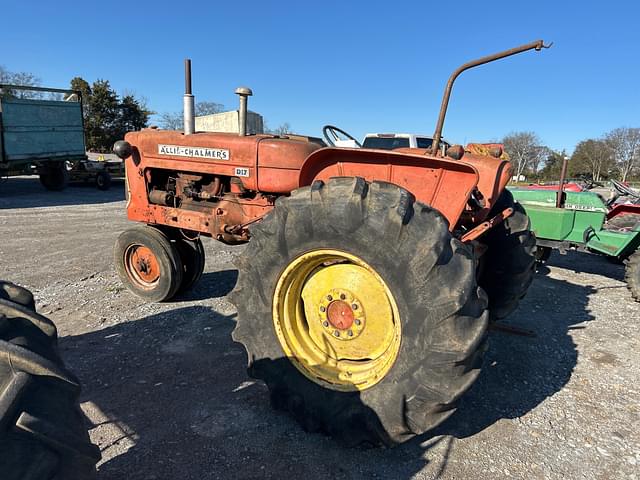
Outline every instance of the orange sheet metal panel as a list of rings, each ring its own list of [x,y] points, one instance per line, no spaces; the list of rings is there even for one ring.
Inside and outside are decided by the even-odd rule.
[[[258,153],[258,189],[263,192],[288,194],[298,186],[299,171],[309,155],[322,147],[316,143],[276,138],[268,138],[260,141]]]
[[[146,129],[139,132],[128,133],[125,138],[128,142],[137,147],[142,161],[137,168],[161,168],[176,171],[221,175],[226,176],[239,176],[247,189],[257,190],[257,164],[258,144],[262,139],[271,137],[258,135],[241,137],[236,134],[224,133],[198,133],[184,136],[181,132],[174,131]]]
[[[465,153],[461,160],[455,162],[464,163],[472,166],[478,171],[479,179],[477,187],[486,202],[486,207],[474,217],[475,222],[484,220],[511,178],[512,172],[511,162],[509,162],[506,154],[499,158],[486,155],[481,155],[473,152],[477,150],[479,145],[483,147],[484,151],[488,152],[490,147],[501,147],[501,144],[469,144],[474,147],[470,150],[465,147]],[[394,150],[394,152],[423,155],[429,155],[430,151],[426,149],[404,148]],[[442,158],[443,160],[456,161],[451,159]]]
[[[299,186],[309,185],[316,180],[325,180],[337,176],[360,176],[369,181],[378,180],[387,181],[406,188],[420,201],[440,211],[449,221],[450,229],[454,228],[466,204],[471,192],[478,182],[478,172],[473,166],[460,162],[427,156],[376,150],[335,148],[326,148],[313,153],[301,168]]]
[[[509,161],[492,157],[482,156],[466,153],[460,161],[474,167],[479,173],[478,189],[483,196],[487,204],[483,212],[483,218],[478,218],[478,220],[483,220],[484,216],[488,215],[490,209],[496,202],[501,192],[503,191],[511,177],[512,167]]]

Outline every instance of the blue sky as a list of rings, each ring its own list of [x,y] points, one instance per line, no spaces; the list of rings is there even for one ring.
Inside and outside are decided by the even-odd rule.
[[[211,100],[236,109],[235,86],[246,85],[254,89],[249,108],[262,114],[272,127],[288,121],[296,132],[319,136],[323,124],[333,123],[361,138],[366,132],[395,131],[432,134],[444,86],[451,71],[465,61],[541,38],[555,46],[542,52],[529,52],[466,72],[456,82],[444,131],[446,139],[459,143],[496,140],[512,131],[533,130],[550,148],[571,150],[579,140],[600,135],[619,126],[640,126],[640,27],[640,3],[632,1],[591,2],[587,1],[422,2],[334,1],[223,2],[193,0],[189,2],[108,1],[92,2],[1,0],[0,63],[10,70],[36,73],[46,86],[65,87],[76,74],[91,82],[99,78],[108,79],[118,92],[131,91],[146,97],[152,110],[159,112],[180,110],[183,85],[183,58],[192,57],[196,100]]]

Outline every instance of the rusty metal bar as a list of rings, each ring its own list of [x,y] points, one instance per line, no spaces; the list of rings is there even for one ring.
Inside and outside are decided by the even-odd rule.
[[[432,155],[436,155],[438,151],[447,109],[454,81],[463,72],[468,69],[478,66],[503,58],[533,49],[539,51],[544,48],[549,48],[552,44],[545,45],[542,39],[537,41],[491,55],[487,56],[468,62],[464,64],[454,71],[450,77],[446,86],[442,101],[436,129],[433,136],[433,142],[431,152]]]
[[[562,166],[559,186],[556,198],[556,208],[562,208],[563,203],[564,191],[564,185],[566,177],[567,170],[568,164],[568,157],[564,155]]]
[[[460,240],[464,243],[472,241],[476,239],[495,226],[503,222],[507,218],[513,214],[514,210],[512,208],[508,208],[503,211],[494,217],[482,223],[466,233],[462,236]]]

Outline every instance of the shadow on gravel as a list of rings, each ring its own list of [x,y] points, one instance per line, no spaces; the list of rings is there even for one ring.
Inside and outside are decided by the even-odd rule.
[[[222,315],[207,307],[191,306],[176,309],[82,335],[60,338],[60,347],[67,363],[83,381],[82,402],[91,401],[100,408],[114,424],[126,425],[133,433],[134,446],[103,464],[99,470],[99,479],[178,479],[319,478],[334,479],[379,478],[408,479],[432,462],[436,471],[445,469],[445,461],[424,459],[426,451],[441,444],[448,453],[452,438],[432,438],[423,445],[414,441],[394,449],[348,449],[321,434],[307,434],[290,416],[271,409],[266,387],[249,379],[246,374],[246,354],[243,348],[231,340],[235,315]],[[102,452],[105,457],[113,455],[109,448],[119,449],[110,437],[111,444]]]
[[[604,256],[574,251],[570,251],[563,255],[558,252],[554,251],[547,263],[550,265],[556,266],[579,273],[597,274],[620,281],[624,281],[625,266],[621,263],[616,263]],[[549,269],[543,266],[539,273],[548,273]]]
[[[41,185],[38,176],[23,176],[4,178],[0,182],[0,209],[49,207],[53,206],[82,205],[117,202],[125,199],[124,186],[124,180],[114,179],[110,189],[105,191],[98,190],[94,183],[71,182],[63,191],[48,191]]]
[[[457,412],[436,430],[393,449],[348,449],[320,434],[306,434],[289,415],[271,410],[265,385],[249,380],[246,374],[246,352],[231,339],[235,315],[223,315],[208,307],[196,306],[183,307],[82,335],[61,338],[60,344],[67,362],[84,383],[83,401],[92,401],[115,423],[125,424],[133,433],[134,446],[127,451],[112,440],[102,454],[109,460],[100,467],[99,478],[108,479],[311,478],[343,479],[374,478],[409,479],[419,472],[428,472],[429,478],[439,478],[445,471],[456,439],[476,434],[503,418],[519,418],[564,387],[571,375],[579,354],[568,332],[572,326],[594,319],[588,309],[588,298],[593,289],[539,275],[527,297],[509,323],[537,331],[537,339],[493,333],[483,372],[474,387],[463,399]],[[235,282],[236,272],[228,270],[205,276],[204,283],[221,297]]]
[[[505,323],[536,332],[535,338],[507,334],[500,332],[491,332],[489,349],[485,357],[485,366],[477,382],[462,400],[456,413],[442,425],[433,432],[438,435],[451,435],[457,438],[463,438],[476,434],[503,418],[510,419],[521,417],[545,400],[561,390],[568,382],[577,363],[578,352],[569,331],[576,328],[589,328],[582,323],[595,320],[588,307],[588,297],[597,291],[589,286],[582,286],[538,274],[527,296],[518,309]]]
[[[238,270],[226,270],[210,272],[205,272],[200,279],[190,290],[179,295],[174,299],[177,301],[190,301],[224,297],[233,290],[237,282],[238,274]]]

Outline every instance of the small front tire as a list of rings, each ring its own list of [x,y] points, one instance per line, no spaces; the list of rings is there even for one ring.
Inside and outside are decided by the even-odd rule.
[[[114,251],[116,269],[124,285],[139,296],[151,302],[159,302],[168,300],[176,294],[183,281],[184,267],[176,245],[160,230],[150,226],[142,226],[127,230],[118,237]]]
[[[203,273],[205,264],[205,251],[201,239],[189,240],[183,238],[176,241],[176,245],[184,267],[182,284],[179,288],[179,292],[186,292],[200,279]]]

